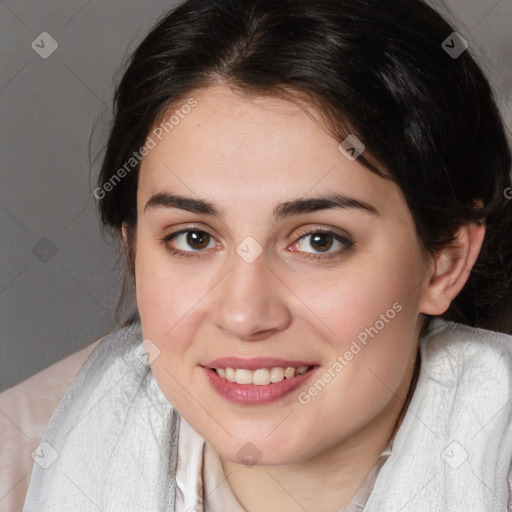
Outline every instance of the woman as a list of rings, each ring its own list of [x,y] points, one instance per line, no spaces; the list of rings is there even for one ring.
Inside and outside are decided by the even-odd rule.
[[[188,0],[162,19],[135,51],[115,95],[115,119],[95,194],[104,224],[120,236],[135,289],[139,316],[100,343],[64,396],[46,430],[41,447],[55,452],[52,463],[35,465],[24,510],[309,511],[510,511],[507,474],[512,454],[510,388],[512,372],[511,337],[501,333],[510,314],[512,204],[505,195],[510,186],[511,153],[489,85],[458,34],[423,1],[391,0],[384,9],[378,0],[351,1]]]

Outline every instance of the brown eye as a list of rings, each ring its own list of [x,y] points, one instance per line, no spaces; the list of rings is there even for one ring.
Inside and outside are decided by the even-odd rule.
[[[311,235],[310,244],[311,247],[316,250],[322,252],[328,251],[332,246],[334,241],[332,236],[328,234],[324,233],[316,233],[318,234]]]
[[[167,235],[163,240],[166,246],[174,251],[181,253],[189,253],[200,252],[204,250],[215,246],[215,241],[209,233],[201,230],[183,230],[178,232]]]
[[[342,254],[346,251],[354,248],[354,242],[349,239],[331,231],[327,231],[317,230],[302,232],[297,240],[293,245],[293,251],[304,253],[309,257],[328,257]]]
[[[186,240],[187,244],[192,248],[196,250],[200,250],[206,248],[211,238],[209,234],[205,232],[201,231],[190,231],[187,233]]]

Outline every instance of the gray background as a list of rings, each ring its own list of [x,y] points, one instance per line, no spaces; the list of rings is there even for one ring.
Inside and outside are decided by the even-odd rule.
[[[176,3],[169,0],[54,0],[50,1],[0,0],[0,344],[0,392],[94,341],[118,325],[115,312],[119,291],[119,274],[116,264],[116,251],[111,241],[101,235],[92,192],[108,130],[113,89],[124,59],[140,40],[155,20]],[[512,127],[512,41],[509,34],[512,23],[512,0],[448,0],[445,4],[431,2],[449,17],[489,75],[508,125]],[[58,48],[45,60],[30,46],[43,31],[48,33],[58,42]]]

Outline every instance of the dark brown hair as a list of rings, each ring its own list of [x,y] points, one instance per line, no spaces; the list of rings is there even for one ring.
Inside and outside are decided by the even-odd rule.
[[[100,212],[103,224],[119,233],[123,224],[134,230],[136,223],[136,195],[139,169],[137,165],[106,193],[104,187],[144,142],[159,117],[196,90],[221,82],[247,94],[270,95],[291,99],[300,97],[319,109],[327,127],[341,141],[349,134],[355,134],[367,147],[358,160],[369,169],[396,182],[403,192],[414,219],[418,236],[425,250],[432,255],[451,242],[460,225],[485,219],[487,230],[482,250],[466,285],[442,318],[497,330],[510,330],[512,262],[512,201],[505,198],[511,186],[511,151],[490,85],[468,49],[455,59],[441,45],[454,31],[448,22],[422,0],[389,0],[384,4],[378,0],[187,0],[162,18],[133,53],[114,97],[115,117],[98,183]]]

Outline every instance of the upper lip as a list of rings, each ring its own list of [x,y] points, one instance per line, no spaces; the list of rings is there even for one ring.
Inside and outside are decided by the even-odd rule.
[[[209,368],[228,368],[254,370],[265,368],[280,367],[294,367],[296,368],[304,366],[316,366],[317,363],[292,360],[287,360],[267,357],[249,358],[227,357],[221,357],[203,364],[202,366]]]

